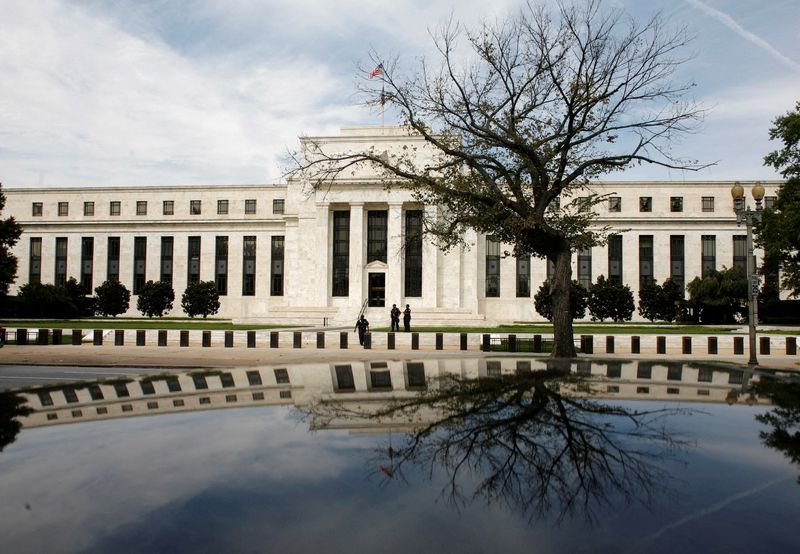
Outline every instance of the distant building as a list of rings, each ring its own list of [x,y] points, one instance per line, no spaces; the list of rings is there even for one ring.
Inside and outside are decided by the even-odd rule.
[[[17,280],[10,293],[29,281],[63,283],[73,276],[90,291],[107,279],[120,279],[135,295],[147,280],[170,281],[178,298],[189,282],[214,280],[221,295],[220,315],[241,322],[316,324],[352,324],[365,301],[367,319],[388,324],[389,306],[411,304],[414,325],[454,323],[472,325],[543,320],[534,310],[532,296],[550,273],[546,260],[514,257],[512,247],[470,232],[466,238],[469,248],[444,253],[420,237],[424,212],[437,207],[420,205],[407,190],[387,190],[376,176],[363,170],[341,176],[329,187],[315,191],[300,181],[271,185],[5,189],[7,210],[25,229],[14,251],[19,260]],[[736,225],[729,181],[597,182],[593,192],[610,195],[608,201],[598,206],[598,223],[620,231],[604,245],[575,253],[573,277],[587,285],[602,275],[628,284],[636,295],[642,283],[672,278],[685,283],[707,270],[746,265],[745,229]],[[422,141],[398,128],[343,128],[340,136],[308,138],[330,149],[373,147],[392,151]],[[774,200],[780,181],[765,182],[767,208]],[[181,315],[178,301],[171,315]],[[136,315],[134,300],[128,315]],[[748,191],[754,183],[742,183]]]

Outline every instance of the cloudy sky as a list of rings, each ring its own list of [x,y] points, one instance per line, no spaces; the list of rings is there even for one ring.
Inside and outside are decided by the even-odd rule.
[[[396,0],[392,2],[367,0],[3,0],[0,35],[0,180],[6,187],[265,183],[280,181],[285,151],[296,146],[298,134],[336,133],[341,125],[378,124],[380,116],[363,107],[354,92],[360,67],[368,66],[370,48],[410,65],[431,50],[427,29],[451,15],[467,24],[519,10],[522,0]],[[660,9],[669,23],[687,26],[696,38],[691,48],[696,56],[682,68],[682,77],[696,81],[695,96],[711,108],[701,131],[683,141],[675,152],[718,164],[696,175],[645,166],[614,177],[628,179],[770,179],[777,175],[760,164],[764,154],[777,146],[766,139],[771,120],[800,101],[800,0],[606,0],[608,5],[621,5],[640,20]]]

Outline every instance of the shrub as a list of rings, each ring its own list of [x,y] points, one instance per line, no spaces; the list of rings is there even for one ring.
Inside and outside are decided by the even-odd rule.
[[[152,281],[148,281],[142,286],[137,303],[137,309],[144,315],[151,317],[161,317],[172,309],[175,296],[172,287],[170,283],[160,281],[156,282]]]
[[[651,321],[660,320],[671,322],[676,320],[684,312],[684,300],[683,287],[671,279],[667,279],[662,285],[652,282],[643,286],[639,292],[639,313],[645,318]]]
[[[588,307],[592,320],[604,321],[606,319],[610,319],[616,322],[629,321],[632,317],[635,306],[633,295],[630,287],[607,279],[602,274],[589,290]]]
[[[108,280],[95,289],[95,312],[100,315],[109,316],[116,316],[125,312],[129,309],[130,303],[130,292],[123,284],[116,280]]]
[[[219,296],[215,281],[202,281],[188,285],[182,296],[181,304],[184,311],[189,317],[194,317],[201,314],[203,318],[217,313],[220,307]]]
[[[78,308],[70,297],[66,288],[52,284],[32,283],[27,283],[20,288],[18,297],[24,304],[23,312],[26,317],[40,318],[65,319],[75,318],[78,314]]]
[[[686,286],[689,294],[689,305],[695,309],[696,315],[701,323],[732,323],[747,317],[747,306],[748,284],[745,272],[738,268],[724,269],[720,271],[710,271],[704,278],[696,277]]]
[[[573,280],[571,284],[570,293],[570,310],[572,319],[580,319],[585,317],[588,300],[588,291],[577,281]],[[552,321],[552,298],[550,292],[550,282],[544,281],[538,290],[534,298],[534,306],[537,312],[548,320]]]

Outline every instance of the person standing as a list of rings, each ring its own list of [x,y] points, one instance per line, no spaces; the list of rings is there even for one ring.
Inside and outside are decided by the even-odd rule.
[[[404,330],[405,332],[409,332],[410,330],[411,312],[409,304],[406,304],[405,310],[403,312],[403,316]]]
[[[363,314],[362,314],[356,323],[354,330],[358,331],[359,342],[363,347],[366,332],[369,330],[369,323],[366,319]]]
[[[391,327],[391,331],[394,332],[396,331],[399,332],[399,323],[401,312],[399,308],[394,303],[390,312]]]

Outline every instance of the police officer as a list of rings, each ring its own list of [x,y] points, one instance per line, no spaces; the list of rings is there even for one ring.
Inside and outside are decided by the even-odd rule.
[[[354,330],[358,331],[359,342],[363,347],[365,335],[369,328],[369,323],[366,319],[363,314],[362,314],[356,323]]]

